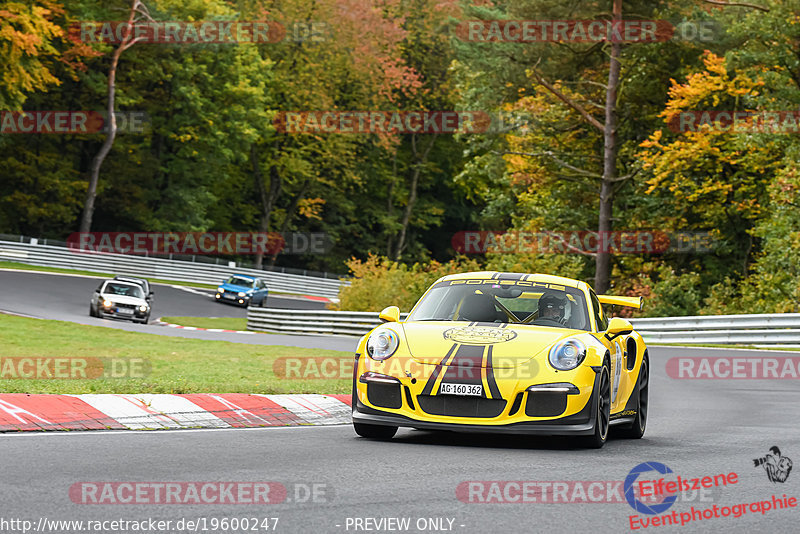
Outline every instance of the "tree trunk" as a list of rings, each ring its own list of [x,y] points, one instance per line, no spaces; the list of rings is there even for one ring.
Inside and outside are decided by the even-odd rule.
[[[613,188],[617,173],[616,163],[618,150],[617,141],[617,92],[620,75],[620,64],[619,59],[621,48],[620,42],[612,42],[605,108],[603,176],[601,185],[598,224],[598,251],[596,256],[595,289],[597,293],[602,294],[608,291],[610,279],[611,255],[608,246],[612,229]],[[622,17],[622,0],[613,0],[613,24],[620,24]]]
[[[262,214],[259,232],[264,233],[268,232],[270,218],[273,207],[281,192],[281,182],[277,167],[273,165],[270,169],[270,185],[269,190],[266,189],[261,171],[255,144],[251,145],[250,159],[255,183],[261,203],[262,209]],[[255,269],[261,269],[263,265],[264,252],[258,251],[255,256]]]
[[[394,260],[399,261],[402,253],[406,246],[406,238],[411,214],[417,198],[417,193],[419,178],[423,165],[426,161],[429,153],[432,148],[436,138],[436,134],[433,135],[430,142],[420,156],[416,147],[416,134],[412,134],[411,138],[412,144],[412,152],[415,159],[413,167],[409,194],[408,201],[402,217],[401,227],[394,253]]]
[[[299,192],[293,199],[290,205],[287,209],[281,226],[280,232],[281,236],[285,235],[288,229],[288,227],[300,201],[306,194],[310,185],[310,179],[306,178]],[[274,266],[275,263],[280,250],[276,250],[271,256],[269,262],[269,266]]]
[[[393,160],[393,169],[391,181],[390,181],[387,193],[387,221],[391,222],[394,214],[393,195],[394,189],[397,179],[397,150],[395,150]],[[392,257],[393,243],[393,235],[391,231],[387,232],[386,256],[388,258]]]
[[[114,113],[115,109],[115,80],[117,68],[121,54],[131,43],[133,33],[131,30],[123,39],[112,55],[112,60],[108,76],[107,86],[108,86],[107,116],[108,130],[104,141],[99,151],[93,159],[90,168],[90,176],[79,232],[89,232],[91,228],[100,170],[102,164],[112,147],[117,131],[117,126]],[[128,20],[128,28],[132,27],[137,9],[140,4],[140,0],[133,0]]]

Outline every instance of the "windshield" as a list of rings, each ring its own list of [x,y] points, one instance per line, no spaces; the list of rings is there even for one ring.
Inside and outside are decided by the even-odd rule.
[[[465,280],[452,280],[438,283],[419,301],[408,317],[407,321],[461,321],[524,324],[583,330],[591,330],[586,301],[581,290],[553,284],[525,281],[498,284],[498,280],[476,280],[474,284],[465,284]]]
[[[236,276],[232,276],[225,282],[232,285],[245,287],[249,288],[253,287],[254,281],[253,279],[245,278]]]
[[[104,293],[108,294],[126,296],[138,298],[143,298],[143,293],[140,287],[128,284],[116,283],[108,283],[103,290]]]

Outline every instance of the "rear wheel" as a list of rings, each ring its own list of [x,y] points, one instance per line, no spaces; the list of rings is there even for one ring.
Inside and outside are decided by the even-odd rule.
[[[610,374],[608,361],[606,359],[601,370],[599,383],[596,393],[596,413],[594,431],[593,435],[587,436],[583,439],[583,445],[588,448],[602,448],[605,443],[608,436],[610,413],[611,398],[610,393]]]
[[[625,438],[634,439],[638,439],[642,438],[645,432],[648,412],[649,390],[649,366],[648,361],[645,357],[642,362],[639,375],[638,386],[637,413],[633,423],[628,427],[619,429],[618,435]]]
[[[396,433],[399,427],[367,424],[361,423],[353,423],[355,432],[360,436],[367,438],[380,439],[391,439]]]

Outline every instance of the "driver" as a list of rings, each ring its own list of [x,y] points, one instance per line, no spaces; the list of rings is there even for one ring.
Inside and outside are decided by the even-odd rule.
[[[549,319],[564,324],[566,316],[566,312],[568,304],[568,299],[564,296],[554,293],[546,293],[539,299],[538,306],[538,319]]]

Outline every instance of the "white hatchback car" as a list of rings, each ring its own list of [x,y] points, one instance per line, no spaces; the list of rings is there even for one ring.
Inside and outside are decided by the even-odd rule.
[[[116,280],[106,280],[95,291],[91,299],[89,314],[94,317],[112,317],[129,319],[135,322],[147,323],[150,317],[150,307],[143,290],[141,286],[135,283]]]

